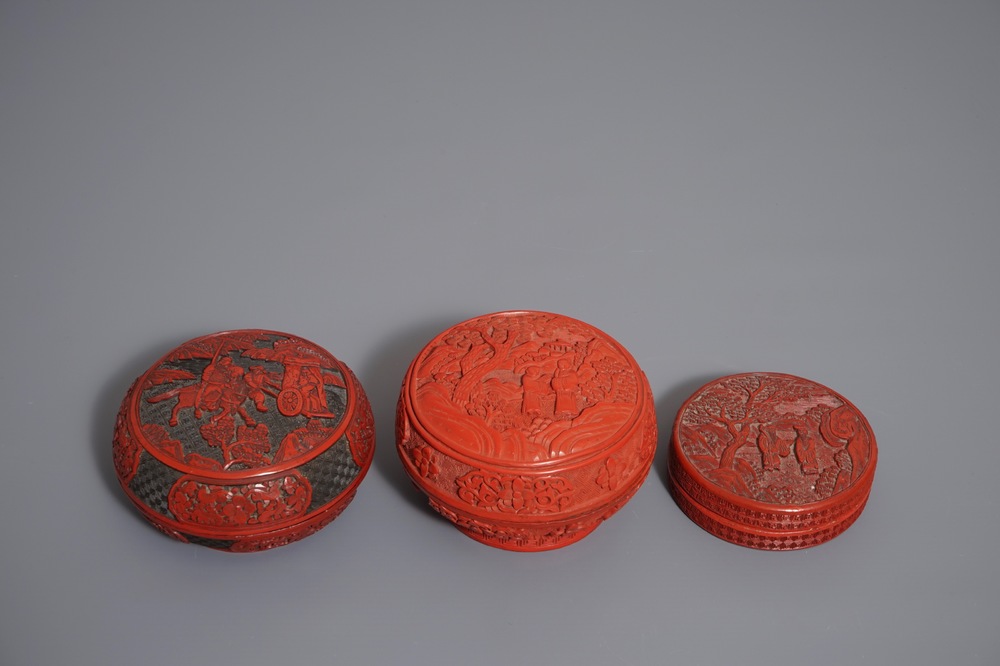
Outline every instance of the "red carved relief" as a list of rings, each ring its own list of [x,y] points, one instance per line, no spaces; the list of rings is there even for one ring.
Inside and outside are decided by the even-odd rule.
[[[609,491],[616,489],[620,484],[624,475],[624,467],[620,461],[614,457],[609,457],[605,462],[598,475],[596,481],[599,486],[603,489]]]
[[[127,420],[128,406],[135,387],[136,381],[128,390],[116,418],[113,439],[113,462],[118,477],[126,484],[131,482],[138,468],[140,452],[140,448],[127,426]]]
[[[168,497],[170,511],[179,522],[206,526],[225,527],[238,527],[279,522],[296,518],[306,513],[313,492],[308,481],[297,473],[292,473],[283,477],[241,485],[218,485],[205,483],[189,477],[180,478],[172,488]]]
[[[357,395],[363,397],[359,401],[355,416],[348,430],[348,440],[352,455],[356,463],[360,466],[366,466],[372,459],[375,438],[374,417],[369,402],[365,396],[363,389],[354,374],[349,372],[351,381]]]
[[[323,350],[299,338],[272,335],[257,331],[238,331],[195,340],[177,349],[146,375],[142,388],[145,401],[152,405],[164,402],[172,405],[168,422],[143,423],[143,428],[162,454],[196,468],[248,469],[264,467],[291,459],[291,451],[302,456],[325,441],[319,434],[331,435],[342,415],[331,413],[325,387],[329,385],[346,388],[343,371]],[[170,434],[180,423],[181,416],[188,410],[198,426],[198,433],[208,448],[218,450],[221,459],[215,464],[206,452],[191,455],[182,442]],[[271,423],[278,415],[268,413],[275,407],[282,418],[304,417],[309,421],[296,430],[295,442],[286,435],[280,443],[273,441],[268,426],[258,421],[267,413]],[[183,367],[186,361],[188,367],[204,367],[198,374]],[[268,397],[273,398],[272,406],[268,406]]]
[[[423,445],[411,447],[410,453],[413,464],[420,476],[426,478],[433,477],[440,473],[441,468],[438,462],[438,455],[429,446]]]
[[[374,443],[374,422],[368,400],[352,372],[323,349],[301,338],[277,332],[250,330],[219,333],[192,340],[168,353],[136,381],[124,400],[115,428],[114,463],[122,487],[144,517],[166,534],[185,541],[232,551],[261,550],[304,538],[330,521],[349,503],[371,463]]]
[[[827,389],[811,382],[785,376],[754,374],[727,379],[703,390],[685,408],[680,420],[680,448],[691,463],[715,484],[735,494],[776,504],[801,504],[825,499],[833,494],[837,478],[844,474],[843,481],[857,478],[867,462],[871,438],[859,425],[860,414]],[[847,456],[837,456],[839,451],[846,451]]]
[[[515,317],[485,317],[462,324],[436,340],[418,356],[413,374],[414,408],[426,417],[427,426],[464,453],[517,462],[543,461],[583,452],[608,439],[636,409],[638,382],[631,363],[620,350],[593,329],[567,318],[541,313],[530,313]]]
[[[545,513],[558,511],[565,508],[572,502],[573,486],[563,477],[532,477],[516,475],[504,475],[488,472],[477,471],[465,475],[457,479],[459,497],[470,504],[491,510],[509,513]]]
[[[305,427],[295,429],[283,438],[273,458],[272,462],[276,464],[297,458],[307,453],[324,442],[329,441],[335,431],[331,428],[324,427],[318,420],[310,420]]]
[[[753,373],[722,378],[701,388],[682,406],[675,423],[670,470],[672,489],[680,507],[690,514],[697,509],[708,516],[691,516],[701,525],[725,525],[718,537],[744,527],[758,536],[737,539],[737,543],[766,543],[768,548],[784,548],[783,544],[816,545],[814,539],[788,540],[786,530],[834,535],[840,533],[830,527],[865,503],[873,478],[876,452],[874,436],[862,414],[840,395],[814,382],[793,376],[770,373]]]
[[[471,538],[488,545],[509,550],[528,552],[547,550],[566,546],[581,539],[593,531],[599,525],[600,520],[589,520],[541,524],[537,525],[511,525],[482,520],[454,510],[431,497],[428,502],[434,510],[453,523],[465,534]]]
[[[433,339],[415,358],[405,378],[397,408],[396,433],[398,450],[405,468],[418,487],[428,493],[433,507],[473,538],[498,547],[516,550],[542,550],[566,545],[590,532],[639,486],[648,471],[656,447],[656,422],[649,384],[628,352],[610,337],[587,324],[563,316],[537,312],[508,312],[480,317],[454,326]]]

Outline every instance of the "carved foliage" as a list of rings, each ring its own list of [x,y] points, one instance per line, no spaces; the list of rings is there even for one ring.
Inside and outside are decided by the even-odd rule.
[[[475,506],[502,513],[533,514],[556,512],[566,508],[572,500],[573,488],[568,480],[558,476],[536,477],[502,474],[484,471],[473,471],[457,479],[458,494],[461,499]]]
[[[421,477],[428,478],[436,477],[440,473],[441,469],[438,455],[429,446],[423,445],[413,447],[410,451],[411,460],[417,472]]]
[[[122,484],[126,486],[133,480],[139,465],[140,448],[131,433],[127,425],[127,411],[135,386],[135,382],[128,390],[117,415],[114,429],[113,446],[113,461],[116,472]]]
[[[813,382],[785,375],[751,374],[730,377],[704,388],[686,405],[679,424],[678,441],[685,456],[704,476],[715,484],[738,495],[774,504],[798,504],[818,501],[844,489],[857,477],[867,461],[870,440],[861,425],[860,415],[829,390]]]
[[[216,527],[238,527],[274,523],[298,517],[306,513],[311,499],[312,491],[309,481],[295,471],[283,477],[244,485],[221,485],[207,484],[188,477],[183,477],[171,488],[168,498],[168,507],[176,519],[181,522]]]
[[[360,468],[365,468],[372,455],[375,442],[375,431],[374,418],[370,404],[360,384],[354,374],[349,372],[351,382],[358,399],[354,417],[348,429],[348,439],[351,452],[355,462]]]

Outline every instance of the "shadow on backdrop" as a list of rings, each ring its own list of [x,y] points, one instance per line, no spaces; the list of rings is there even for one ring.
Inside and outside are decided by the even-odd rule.
[[[431,339],[448,328],[475,315],[457,315],[453,317],[438,317],[412,326],[400,331],[378,344],[372,359],[358,373],[363,379],[363,386],[373,407],[376,421],[376,443],[374,459],[374,468],[408,503],[437,517],[437,513],[431,509],[424,494],[413,485],[405,472],[396,452],[395,431],[395,420],[396,408],[404,376],[411,362]]]

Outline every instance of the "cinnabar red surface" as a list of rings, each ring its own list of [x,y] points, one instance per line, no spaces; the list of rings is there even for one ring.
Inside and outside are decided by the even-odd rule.
[[[113,449],[115,468],[123,490],[145,518],[163,533],[179,540],[233,552],[255,551],[281,546],[313,534],[333,520],[353,498],[373,459],[374,425],[371,409],[362,387],[350,369],[316,344],[290,334],[259,330],[242,330],[217,333],[191,340],[168,353],[136,380],[124,399],[115,426]]]
[[[747,547],[769,550],[801,549],[824,543],[846,530],[861,514],[869,497],[877,460],[876,440],[870,426],[862,413],[841,395],[817,383],[790,375],[773,373],[749,373],[719,378],[696,391],[679,410],[674,426],[669,459],[670,489],[679,506],[694,522],[720,538]]]
[[[429,496],[430,505],[470,537],[492,546],[517,551],[539,551],[562,547],[583,538],[630,500],[646,477],[654,455],[657,431],[654,405],[648,382],[631,355],[608,335],[587,324],[568,317],[543,312],[515,311],[481,316],[456,325],[434,338],[414,359],[404,380],[397,412],[397,451],[414,484]]]

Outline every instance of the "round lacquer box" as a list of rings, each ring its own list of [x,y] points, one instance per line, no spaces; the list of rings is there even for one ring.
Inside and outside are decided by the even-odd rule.
[[[838,393],[814,382],[787,374],[753,373],[722,377],[700,388],[681,406],[674,425],[669,458],[670,490],[681,509],[697,524],[717,537],[743,546],[767,550],[801,549],[824,543],[846,530],[861,515],[869,496],[875,472],[877,455],[876,441],[870,425],[858,409]]]
[[[353,498],[372,461],[374,442],[373,416],[365,393],[350,369],[319,346],[289,334],[257,330],[221,332],[192,340],[166,354],[133,384],[122,403],[114,433],[114,464],[122,488],[144,517],[164,533],[179,540],[234,552],[265,550],[301,539],[329,524]]]
[[[397,414],[397,448],[405,469],[417,487],[429,496],[430,505],[473,539],[507,550],[538,551],[563,547],[586,536],[630,499],[647,475],[653,459],[657,435],[654,406],[648,382],[631,355],[615,340],[592,326],[564,316],[540,312],[518,311],[484,315],[454,326],[434,338],[413,360],[403,383]]]

